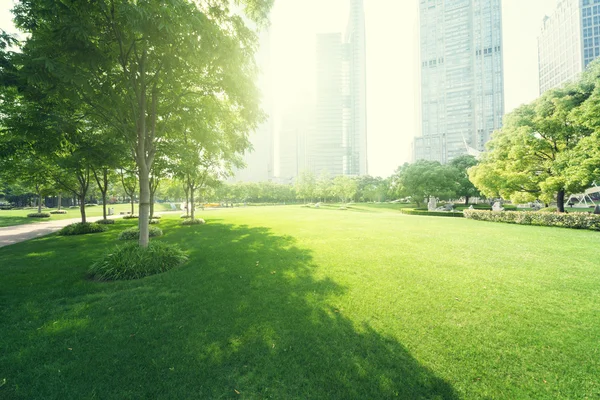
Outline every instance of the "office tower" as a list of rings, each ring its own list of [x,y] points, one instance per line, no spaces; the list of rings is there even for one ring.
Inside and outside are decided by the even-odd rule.
[[[346,128],[345,135],[347,152],[345,156],[344,171],[346,175],[368,175],[367,150],[367,126],[366,103],[366,36],[363,0],[351,0],[350,9],[350,15],[345,38],[345,61],[348,74],[347,88],[344,113],[346,118],[345,124]]]
[[[251,133],[249,138],[254,150],[245,152],[243,159],[247,167],[234,171],[234,177],[229,181],[246,181],[251,182],[268,181],[272,179],[274,174],[274,150],[273,146],[274,140],[274,136],[273,103],[271,85],[270,38],[269,30],[268,29],[261,32],[259,37],[260,41],[259,49],[256,55],[256,62],[260,70],[260,75],[258,81],[258,86],[261,91],[261,107],[267,116],[267,120],[260,125],[255,132]]]
[[[317,79],[315,129],[307,138],[307,168],[318,174],[325,170],[330,176],[347,175],[363,175],[368,173],[367,152],[366,103],[366,53],[364,13],[362,0],[350,0],[350,16],[346,32],[343,38],[341,33],[317,34]]]
[[[296,177],[307,168],[307,162],[306,139],[314,129],[314,110],[305,104],[296,104],[296,106],[284,113],[282,118],[281,125],[278,130],[279,136],[279,159],[277,176],[280,183],[294,183]]]
[[[539,78],[540,94],[552,88],[559,86],[564,83],[575,79],[587,66],[591,61],[600,55],[600,0],[559,0],[552,16],[546,16],[543,21],[541,34],[538,38]]]
[[[414,140],[414,159],[432,160],[446,163],[459,156],[475,150],[482,151],[492,132],[501,127],[504,110],[501,0],[420,0],[420,66],[421,84],[420,91],[421,121],[421,135]]]

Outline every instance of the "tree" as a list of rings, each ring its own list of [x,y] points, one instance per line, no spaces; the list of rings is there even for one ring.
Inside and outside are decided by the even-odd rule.
[[[294,186],[298,197],[299,198],[306,202],[307,199],[311,200],[314,198],[316,187],[316,180],[315,176],[313,172],[309,170],[303,170],[297,178]]]
[[[237,126],[246,136],[260,120],[255,82],[256,70],[253,57],[257,42],[257,35],[246,26],[242,18],[230,10],[228,0],[201,1],[171,0],[165,2],[116,0],[69,2],[42,0],[21,1],[15,8],[15,20],[18,26],[29,34],[23,51],[28,63],[36,72],[36,78],[50,82],[66,97],[84,102],[89,107],[91,119],[118,132],[131,149],[139,175],[140,197],[139,212],[140,246],[147,247],[149,239],[148,230],[150,202],[150,174],[157,152],[157,145],[165,136],[172,116],[186,112],[187,101],[196,97],[220,97],[232,113],[236,113],[244,123]],[[273,0],[239,0],[248,18],[259,23],[265,20]]]
[[[581,192],[586,187],[576,181],[568,178],[568,167],[576,157],[578,143],[593,132],[585,126],[577,123],[575,112],[590,96],[589,86],[578,84],[569,84],[563,87],[545,92],[542,96],[531,103],[520,107],[505,117],[505,126],[494,134],[488,146],[488,152],[483,155],[480,164],[469,169],[469,175],[474,184],[489,198],[497,194],[505,198],[509,197],[514,202],[532,201],[539,198],[548,203],[555,197],[558,210],[564,212],[565,193]]]
[[[449,167],[453,169],[454,175],[454,180],[457,184],[456,193],[457,196],[465,197],[465,205],[469,204],[469,198],[479,196],[479,192],[475,186],[470,180],[468,174],[468,169],[478,164],[477,160],[474,156],[468,155],[463,155],[450,160]]]
[[[457,185],[453,178],[452,170],[435,161],[420,160],[412,164],[406,163],[397,169],[391,180],[391,185],[393,194],[398,197],[410,197],[419,207],[428,197],[432,196],[447,199],[454,197],[456,194]]]
[[[353,198],[356,194],[358,186],[357,182],[354,178],[347,176],[338,176],[333,179],[331,190],[332,193],[340,199],[342,203],[346,203]]]
[[[318,180],[316,181],[315,192],[316,197],[324,201],[331,196],[332,185],[332,181],[330,176],[327,170],[323,170],[320,174]]]

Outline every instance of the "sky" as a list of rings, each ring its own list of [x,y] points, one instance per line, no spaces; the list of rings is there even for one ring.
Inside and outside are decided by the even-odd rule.
[[[374,176],[388,177],[399,165],[411,160],[411,142],[417,134],[417,108],[415,92],[418,88],[418,0],[364,0],[367,44],[367,122],[369,173]],[[314,73],[316,62],[315,38],[317,33],[344,32],[349,11],[348,0],[276,0],[271,15],[270,37],[271,41],[269,74],[264,90],[269,91],[274,105],[273,115],[276,130],[284,112],[299,103],[306,103],[305,97],[313,95],[317,85]],[[505,111],[509,112],[521,104],[529,102],[538,96],[538,74],[537,41],[543,17],[552,14],[557,0],[503,0],[503,35],[505,90]],[[12,7],[13,0],[0,0],[0,28],[14,32],[9,11]]]

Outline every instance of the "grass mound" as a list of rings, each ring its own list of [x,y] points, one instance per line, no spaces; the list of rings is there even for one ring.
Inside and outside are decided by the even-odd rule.
[[[92,265],[88,273],[92,279],[103,281],[139,279],[148,276],[164,272],[181,265],[189,259],[186,254],[176,246],[161,242],[150,242],[147,248],[142,248],[136,243],[128,243],[119,247],[111,253],[106,255],[101,259]]]
[[[27,217],[32,218],[46,218],[50,217],[50,214],[45,212],[41,212],[43,213],[33,213],[27,214]]]
[[[204,219],[200,218],[194,219],[192,221],[191,217],[190,219],[186,219],[180,224],[185,225],[201,225],[206,223]]]
[[[59,235],[64,236],[80,235],[87,234],[105,232],[108,228],[104,226],[97,223],[89,223],[77,223],[68,225],[62,228],[58,233]]]
[[[119,240],[130,240],[139,239],[139,227],[133,227],[125,230],[120,233],[118,237]],[[153,237],[162,236],[163,233],[161,229],[157,227],[149,226],[149,237]]]

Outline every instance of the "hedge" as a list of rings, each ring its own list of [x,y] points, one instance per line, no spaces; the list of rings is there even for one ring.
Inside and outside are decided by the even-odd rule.
[[[600,215],[579,212],[575,213],[558,213],[527,211],[502,211],[498,212],[475,210],[465,210],[463,215],[467,218],[482,221],[500,222],[527,225],[562,227],[576,229],[584,229],[600,231]]]
[[[436,211],[429,211],[416,209],[404,208],[399,210],[401,213],[411,215],[431,216],[452,217],[463,217],[463,213],[454,211],[450,212]]]

